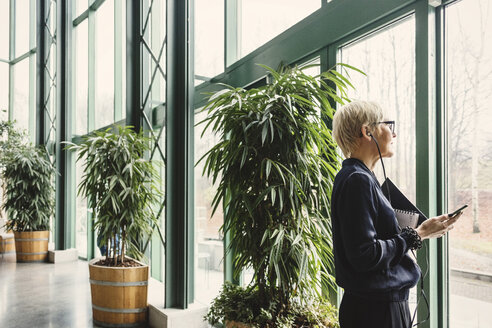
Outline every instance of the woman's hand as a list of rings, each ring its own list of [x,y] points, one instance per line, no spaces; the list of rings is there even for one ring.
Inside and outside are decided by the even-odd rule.
[[[448,213],[437,217],[430,218],[422,223],[416,230],[422,240],[430,238],[437,238],[441,237],[445,234],[450,230],[454,229],[454,223],[459,219],[462,214],[462,212],[453,217],[449,219]]]

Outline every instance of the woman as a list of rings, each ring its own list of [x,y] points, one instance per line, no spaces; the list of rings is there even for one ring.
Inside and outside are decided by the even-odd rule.
[[[408,328],[412,324],[408,303],[409,289],[415,286],[420,277],[419,268],[409,255],[409,250],[420,248],[423,239],[440,237],[450,230],[460,215],[450,218],[444,215],[428,219],[414,230],[410,228],[400,229],[393,209],[383,193],[373,171],[380,157],[378,146],[382,157],[393,157],[392,145],[396,135],[394,131],[395,122],[387,119],[379,105],[373,102],[355,101],[337,110],[333,120],[333,134],[336,141],[346,157],[340,170],[335,179],[332,195],[332,222],[336,280],[338,285],[345,289],[339,313],[341,327]]]

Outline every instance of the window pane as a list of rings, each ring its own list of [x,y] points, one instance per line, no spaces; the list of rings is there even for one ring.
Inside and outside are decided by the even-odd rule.
[[[492,207],[490,206],[492,197],[492,132],[489,126],[492,119],[490,104],[492,97],[492,47],[490,43],[492,36],[492,2],[485,0],[464,0],[445,8],[446,18],[446,91],[448,144],[447,165],[448,208],[450,212],[464,204],[470,205],[449,235],[450,299],[450,327],[455,328],[462,327],[479,328],[492,327],[492,285],[483,279],[492,275]]]
[[[218,207],[213,217],[211,217],[212,210],[211,203],[216,191],[216,186],[212,184],[211,180],[202,175],[203,171],[204,161],[195,167],[195,229],[196,233],[195,246],[196,251],[195,266],[195,282],[196,300],[207,305],[217,295],[223,282],[224,262],[223,258],[224,252],[223,237],[219,230],[223,222],[223,214],[221,206]],[[201,157],[220,140],[208,130],[201,138],[204,124],[195,126],[195,158],[197,161]],[[195,121],[199,122],[206,117],[206,113],[199,113],[195,115]]]
[[[30,0],[16,0],[15,3],[15,58],[25,53],[29,50],[29,28],[30,20],[29,7]]]
[[[114,4],[112,0],[106,0],[96,12],[96,66],[95,105],[95,129],[114,123]]]
[[[73,0],[73,18],[75,18],[84,12],[88,7],[88,0]]]
[[[195,75],[211,78],[224,71],[224,0],[195,0]],[[195,79],[195,85],[203,82],[203,80]]]
[[[27,58],[14,65],[14,94],[13,113],[13,117],[17,122],[17,126],[28,131],[29,127],[29,59]]]
[[[306,0],[302,1],[294,0],[271,0],[267,1],[261,0],[249,0],[245,1],[241,1],[240,16],[241,44],[240,48],[241,58],[281,33],[321,7],[321,1],[317,0]]]
[[[87,199],[81,195],[76,195],[76,247],[78,251],[79,256],[83,258],[87,258]],[[85,164],[85,157],[79,161],[76,162],[76,186],[78,186],[81,181],[83,174],[83,168]]]
[[[3,0],[5,1],[0,1],[0,59],[9,60],[9,21],[10,23],[9,14],[9,1]]]
[[[75,99],[75,134],[79,135],[83,135],[87,133],[88,124],[87,119],[88,114],[87,110],[88,106],[88,20],[85,20],[75,28],[75,50],[73,55],[75,63],[75,83],[74,87]]]
[[[9,65],[6,63],[0,62],[0,120],[4,120],[8,119],[8,102],[9,82]]]
[[[362,39],[346,46],[341,49],[341,62],[354,66],[365,72],[367,77],[355,72],[350,72],[352,82],[356,90],[352,90],[348,93],[351,99],[369,100],[378,102],[386,112],[387,120],[395,120],[397,137],[393,146],[395,155],[391,158],[385,158],[384,161],[387,175],[412,202],[416,202],[416,148],[415,141],[416,137],[415,126],[415,21],[414,16],[410,16]],[[409,303],[413,314],[416,303],[416,288],[412,289]],[[379,162],[375,171],[380,183],[385,179]]]

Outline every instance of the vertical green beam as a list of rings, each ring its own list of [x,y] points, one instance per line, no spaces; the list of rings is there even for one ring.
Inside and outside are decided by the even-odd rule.
[[[73,234],[72,235],[73,225],[70,207],[72,205],[70,201],[71,197],[71,164],[72,158],[70,152],[65,149],[63,142],[71,141],[71,101],[70,92],[72,83],[70,72],[72,38],[71,9],[72,1],[57,1],[57,78],[56,99],[57,106],[56,115],[57,119],[56,124],[56,168],[59,173],[56,177],[56,201],[55,224],[55,246],[57,250],[61,250],[69,248],[74,245]]]
[[[194,190],[193,171],[193,127],[194,115],[191,105],[192,69],[190,69],[192,60],[188,42],[190,37],[191,30],[188,25],[189,13],[189,1],[177,0],[168,0],[167,15],[167,55],[166,59],[167,79],[166,154],[167,161],[166,170],[166,195],[167,199],[166,214],[166,250],[165,261],[166,265],[165,276],[165,307],[186,309],[191,301],[189,287],[194,282],[192,269],[193,257],[193,238],[192,234],[193,214],[192,194]]]
[[[195,296],[195,238],[195,204],[194,193],[195,189],[194,176],[195,161],[194,156],[194,142],[195,138],[194,133],[194,123],[195,113],[193,104],[194,94],[194,80],[195,72],[194,67],[195,59],[194,52],[195,38],[194,34],[195,28],[195,0],[188,0],[188,38],[187,42],[188,46],[188,61],[187,65],[188,73],[187,84],[188,88],[187,101],[188,120],[186,128],[188,137],[188,142],[187,149],[188,153],[186,166],[188,179],[191,183],[187,189],[187,194],[188,202],[187,206],[188,210],[188,268],[188,297],[189,303],[193,303]]]
[[[447,208],[446,174],[447,170],[446,122],[445,107],[445,68],[444,42],[445,38],[444,33],[444,8],[441,6],[436,9],[436,127],[437,149],[437,213],[444,213]],[[449,283],[448,250],[447,246],[448,236],[446,236],[437,240],[438,274],[438,311],[438,316],[440,319],[439,328],[447,328],[449,325]]]
[[[45,23],[46,17],[46,8],[47,0],[37,0],[37,20],[36,18],[37,26],[37,71],[36,75],[37,79],[36,100],[36,144],[41,145],[45,144],[46,135],[45,126],[46,126],[45,117],[46,119],[44,101],[45,103],[45,95],[46,81],[44,64],[46,59],[46,45],[47,47]]]
[[[416,184],[417,206],[430,217],[436,215],[437,193],[436,146],[436,91],[435,68],[435,9],[429,5],[427,0],[421,0],[416,3],[415,11],[416,19],[416,142],[417,155],[416,162],[417,186]],[[427,272],[424,282],[424,289],[429,301],[430,309],[430,320],[424,323],[421,327],[438,327],[439,320],[438,311],[439,288],[437,282],[438,276],[437,239],[425,241],[425,246],[418,254],[418,262],[423,272]],[[425,302],[421,301],[418,307],[418,320],[423,320],[427,315],[427,310]]]
[[[228,67],[239,59],[240,55],[241,43],[241,18],[239,10],[241,0],[224,0],[224,20],[225,26],[224,31],[225,35],[224,40],[225,40],[224,49],[224,67]]]
[[[122,52],[123,48],[123,16],[122,18],[123,2],[121,1],[114,1],[114,70],[114,121],[116,122],[122,120],[123,106],[123,60]]]
[[[142,102],[141,69],[140,32],[141,33],[142,6],[140,1],[127,0],[126,3],[126,125],[134,126],[136,131],[140,131],[142,124],[140,110]]]

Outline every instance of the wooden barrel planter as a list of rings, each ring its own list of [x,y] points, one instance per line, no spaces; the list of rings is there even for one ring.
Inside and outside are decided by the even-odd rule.
[[[48,258],[48,249],[49,231],[34,231],[30,232],[14,232],[16,255],[17,262],[46,262]]]
[[[252,326],[248,324],[238,322],[234,321],[230,321],[226,320],[226,328],[251,328]]]
[[[138,327],[145,324],[147,319],[147,298],[149,271],[148,265],[135,261],[142,265],[138,267],[111,267],[95,265],[102,258],[98,258],[89,262],[90,283],[91,287],[93,321],[95,325],[106,327]]]
[[[15,251],[14,235],[11,233],[1,233],[0,236],[0,254],[3,254],[14,253]]]

